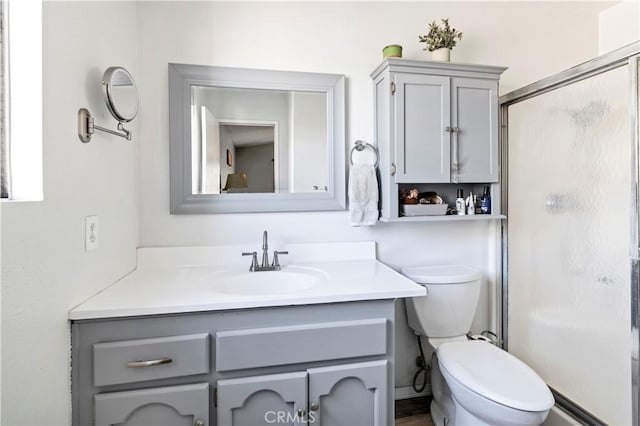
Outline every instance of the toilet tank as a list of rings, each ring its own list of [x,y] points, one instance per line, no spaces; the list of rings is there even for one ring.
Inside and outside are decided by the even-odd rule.
[[[407,298],[406,302],[407,314],[409,325],[415,332],[424,336],[433,338],[461,336],[469,332],[476,311],[479,295],[482,274],[480,270],[462,265],[440,265],[436,266],[423,266],[402,268],[402,273],[417,283],[426,287],[427,295],[419,297]]]

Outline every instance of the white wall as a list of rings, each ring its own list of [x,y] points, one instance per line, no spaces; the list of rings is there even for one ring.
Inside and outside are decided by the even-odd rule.
[[[640,40],[640,2],[636,0],[619,1],[619,3],[601,12],[599,16],[599,54],[603,54],[624,46],[636,41]]]
[[[136,5],[131,3],[45,2],[43,6],[44,79],[43,84],[44,202],[2,202],[2,425],[70,425],[70,333],[67,317],[68,310],[113,282],[135,267],[135,250],[138,240],[136,175],[138,134],[134,121],[132,142],[97,132],[89,144],[82,144],[77,137],[77,110],[87,106],[95,115],[97,125],[116,127],[102,100],[100,81],[105,68],[112,65],[121,65],[129,69],[136,79],[141,79],[137,66],[136,33]],[[99,215],[99,250],[84,253],[84,216]],[[25,138],[40,136],[13,133],[13,142],[18,143]]]
[[[175,216],[169,215],[169,190],[167,62],[272,69],[339,73],[347,75],[347,140],[350,145],[357,139],[371,141],[373,134],[372,83],[368,75],[380,61],[382,47],[392,43],[403,44],[405,57],[415,59],[429,58],[416,41],[431,20],[448,17],[455,26],[463,31],[465,38],[453,52],[453,61],[510,66],[502,81],[503,93],[589,59],[597,54],[598,36],[598,13],[605,7],[602,3],[582,2],[450,2],[370,3],[354,2],[310,3],[234,2],[204,3],[140,2],[138,8],[140,63],[142,104],[140,126],[143,137],[140,143],[140,246],[159,246],[245,244],[248,249],[259,246],[261,230],[268,229],[273,240],[272,247],[278,247],[277,240],[302,242],[319,241],[377,240],[379,259],[396,269],[409,264],[460,262],[482,268],[492,280],[495,274],[494,254],[486,248],[493,245],[494,228],[488,223],[380,224],[371,228],[350,228],[344,212],[318,213],[246,214]],[[401,308],[398,312],[398,331],[397,386],[409,386],[414,370],[415,343]],[[476,320],[476,331],[485,328],[489,322],[489,302],[486,288]]]

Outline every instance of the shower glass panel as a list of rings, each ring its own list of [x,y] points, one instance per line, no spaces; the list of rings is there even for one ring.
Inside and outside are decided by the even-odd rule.
[[[630,218],[631,198],[629,106],[629,67],[623,66],[510,105],[508,112],[508,350],[528,364],[553,388],[604,422],[611,424],[631,424],[630,265]]]

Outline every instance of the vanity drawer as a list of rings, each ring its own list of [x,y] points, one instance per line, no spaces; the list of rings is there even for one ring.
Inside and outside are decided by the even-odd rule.
[[[94,386],[103,386],[191,375],[209,373],[209,335],[206,333],[101,343],[93,344]]]
[[[216,371],[223,371],[339,359],[364,356],[383,355],[387,350],[387,320],[384,318],[374,319],[317,323],[302,325],[261,328],[217,332],[215,336],[216,342]]]

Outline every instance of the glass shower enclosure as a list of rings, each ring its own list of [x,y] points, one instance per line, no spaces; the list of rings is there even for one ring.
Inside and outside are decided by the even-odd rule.
[[[629,46],[501,97],[503,133],[503,208],[508,218],[503,225],[502,336],[506,349],[532,367],[552,389],[558,405],[586,424],[638,425],[638,166],[638,63],[639,43]]]

